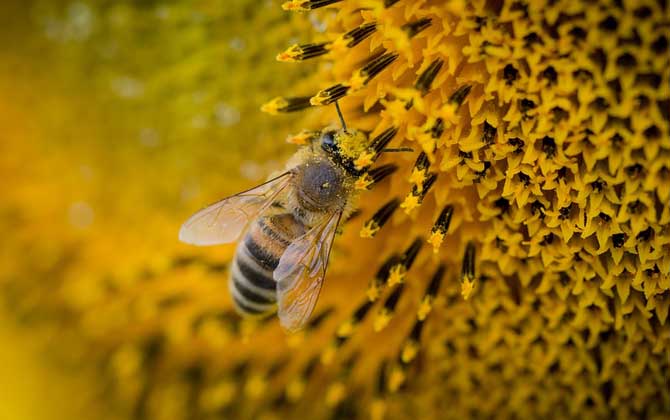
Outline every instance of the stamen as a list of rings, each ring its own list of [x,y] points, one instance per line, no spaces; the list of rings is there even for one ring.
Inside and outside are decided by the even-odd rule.
[[[290,112],[299,111],[310,107],[310,97],[277,97],[261,106],[261,111],[274,115],[276,115],[281,112]]]
[[[373,182],[372,186],[373,185],[378,183],[395,172],[398,168],[398,166],[394,164],[386,164],[373,169],[368,172]]]
[[[400,262],[390,268],[387,280],[388,285],[393,286],[404,282],[406,274],[413,264],[423,244],[422,238],[417,237],[412,243],[401,257]]]
[[[399,54],[392,52],[388,53],[382,54],[368,62],[366,65],[356,72],[354,74],[351,78],[350,83],[353,89],[356,90],[366,85],[377,75],[391,64],[398,58]]]
[[[355,352],[342,363],[336,378],[330,385],[326,391],[325,396],[325,402],[327,406],[332,408],[335,407],[347,398],[347,393],[351,392],[346,385],[348,380],[359,357],[359,352]]]
[[[403,203],[399,206],[404,209],[406,214],[410,214],[412,210],[413,210],[421,205],[423,200],[431,186],[433,185],[437,178],[437,174],[431,172],[420,187],[416,185],[412,187],[412,191],[405,197]]]
[[[326,42],[321,43],[295,44],[283,52],[277,55],[276,60],[284,62],[296,62],[321,56],[329,52],[329,47],[330,43]]]
[[[314,317],[308,322],[306,326],[305,331],[311,331],[316,329],[330,316],[334,313],[334,307],[329,307]]]
[[[286,141],[288,143],[300,145],[304,145],[308,144],[320,135],[320,131],[304,130],[297,134],[287,136]]]
[[[430,128],[431,137],[435,139],[436,139],[440,138],[443,133],[445,127],[444,126],[444,122],[442,118],[437,118],[434,125]]]
[[[387,282],[392,268],[402,263],[403,258],[400,255],[394,254],[387,259],[382,265],[377,272],[374,279],[368,288],[367,295],[369,300],[372,302],[379,298],[381,291]]]
[[[442,263],[437,269],[427,287],[421,302],[417,311],[417,319],[422,321],[425,320],[428,315],[432,310],[433,302],[438,292],[443,278],[446,271],[446,266]]]
[[[474,242],[471,241],[467,243],[462,265],[461,280],[461,293],[466,301],[471,295],[475,286],[475,247]]]
[[[403,264],[408,271],[413,264],[421,249],[423,244],[423,241],[421,237],[417,237],[410,245],[407,249],[403,255]]]
[[[341,223],[345,224],[358,217],[362,214],[362,211],[359,209],[355,209],[355,210],[351,212],[351,214]]]
[[[394,289],[384,302],[383,308],[379,311],[373,325],[374,332],[378,332],[386,327],[394,315],[395,309],[404,289],[404,284],[401,284],[394,288]]]
[[[375,32],[377,26],[376,22],[371,22],[363,24],[358,27],[351,30],[342,35],[342,39],[349,42],[346,45],[347,48],[352,48],[367,38]]]
[[[401,364],[405,369],[415,358],[418,353],[420,346],[421,333],[425,324],[424,320],[417,320],[414,325],[410,333],[409,337],[401,348],[399,360]]]
[[[339,102],[335,101],[335,105],[337,114],[342,126],[343,131],[348,134],[347,128],[343,115],[339,106]]]
[[[449,99],[450,102],[457,105],[458,106],[462,105],[462,104],[468,95],[472,87],[471,85],[464,85],[456,90],[451,96]]]
[[[436,59],[428,66],[424,72],[420,75],[415,83],[415,89],[421,92],[422,96],[427,94],[430,89],[432,83],[442,67],[444,63],[442,59]]]
[[[384,131],[377,136],[371,142],[370,148],[377,154],[381,153],[383,149],[387,146],[396,134],[397,134],[398,130],[396,127],[390,127]]]
[[[322,353],[320,357],[321,363],[325,365],[332,363],[337,351],[348,339],[354,332],[358,325],[360,325],[371,308],[374,302],[366,299],[363,303],[360,304],[349,319],[340,324],[336,330],[335,336],[331,343]]]
[[[395,365],[391,370],[388,388],[391,393],[395,393],[402,387],[406,380],[406,376],[404,371],[402,367]]]
[[[373,420],[380,420],[386,417],[387,406],[386,395],[388,386],[387,369],[387,361],[383,359],[378,369],[376,385],[374,392],[373,400],[370,407],[370,418]]]
[[[373,238],[390,218],[397,209],[400,204],[400,200],[398,198],[394,198],[382,206],[364,225],[360,232],[360,236],[363,238]]]
[[[430,165],[428,158],[425,152],[422,151],[419,155],[415,163],[411,174],[409,180],[418,190],[420,193],[423,189],[423,185],[426,180],[427,176],[427,171]]]
[[[350,87],[343,84],[337,84],[330,87],[320,91],[314,96],[309,99],[309,103],[316,106],[321,105],[327,105],[332,103],[344,97],[349,91]]]
[[[302,12],[316,9],[340,2],[341,0],[291,0],[282,4],[282,9],[289,11],[298,11]]]
[[[412,38],[422,31],[429,27],[431,25],[432,19],[430,18],[422,18],[415,21],[405,24],[400,27],[407,33],[408,38]]]
[[[437,253],[449,228],[454,209],[453,205],[446,205],[438,217],[431,231],[431,235],[428,241],[433,247],[433,252]]]
[[[287,384],[285,392],[289,402],[297,402],[302,396],[305,390],[305,388],[312,374],[318,365],[319,358],[315,356],[310,359],[310,360],[300,373],[300,374]]]

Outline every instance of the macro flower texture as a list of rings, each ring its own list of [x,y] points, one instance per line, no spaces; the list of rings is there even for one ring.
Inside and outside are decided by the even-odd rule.
[[[17,140],[10,144],[0,168],[6,179],[17,179],[3,208],[2,230],[18,246],[1,257],[7,272],[0,280],[8,314],[19,319],[19,328],[57,338],[58,363],[76,371],[90,388],[86,395],[110,418],[170,419],[644,418],[661,419],[670,416],[670,4],[660,0],[582,1],[292,0],[281,2],[233,1],[241,14],[225,16],[226,1],[201,1],[191,5],[80,5],[70,32],[47,25],[48,33],[78,37],[94,15],[104,30],[88,29],[98,50],[110,39],[132,44],[135,31],[152,31],[146,19],[158,19],[184,44],[169,45],[157,38],[139,53],[120,56],[118,44],[106,45],[107,73],[94,77],[92,90],[109,84],[116,93],[94,122],[83,121],[89,136],[108,130],[122,137],[138,131],[142,152],[125,140],[103,146],[76,146],[100,171],[84,166],[85,188],[75,177],[48,178],[48,168],[69,168],[78,157],[59,151],[38,158],[42,168],[26,172],[19,157],[40,152]],[[335,103],[348,126],[366,135],[353,138],[349,156],[358,169],[356,211],[340,225],[317,307],[304,329],[287,335],[273,316],[262,319],[240,317],[234,310],[227,284],[235,246],[196,248],[176,243],[179,224],[198,206],[236,192],[258,185],[326,126],[339,124]],[[89,230],[74,234],[50,228],[54,242],[33,246],[37,220],[44,226],[67,199],[66,217]],[[148,64],[162,48],[171,59],[135,78],[119,57]],[[231,37],[225,50],[219,46],[221,21],[254,34],[256,45]],[[228,50],[246,54],[219,79],[212,69]],[[87,66],[91,45],[68,48],[79,72]],[[21,139],[38,129],[13,117],[4,122]],[[238,94],[234,105],[219,101],[214,88]],[[137,114],[156,125],[136,128]],[[50,8],[41,4],[34,16],[49,15]],[[128,104],[126,112],[114,111],[116,100]],[[75,99],[85,109],[86,91]],[[65,149],[71,136],[61,128]],[[0,99],[0,110],[15,113]],[[49,204],[33,210],[34,200]],[[244,77],[256,80],[245,90]],[[89,201],[76,197],[80,187]],[[197,51],[184,60],[183,51]]]

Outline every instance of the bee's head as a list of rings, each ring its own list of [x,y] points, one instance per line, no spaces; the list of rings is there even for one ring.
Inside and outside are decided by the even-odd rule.
[[[319,144],[321,148],[331,160],[345,169],[349,174],[357,176],[360,175],[353,162],[367,147],[367,136],[363,133],[359,131],[351,129],[346,130],[342,129],[325,129],[318,139]]]
[[[336,138],[337,130],[326,130],[321,133],[319,140],[320,146],[329,156],[334,156],[339,154],[339,147]]]

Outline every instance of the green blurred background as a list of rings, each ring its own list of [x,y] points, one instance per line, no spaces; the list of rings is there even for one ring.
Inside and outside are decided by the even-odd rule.
[[[281,11],[280,2],[227,0],[178,1],[101,1],[7,0],[0,2],[0,234],[0,395],[0,419],[85,418],[124,417],[130,408],[111,404],[110,385],[99,377],[104,356],[134,335],[132,317],[125,313],[130,305],[116,304],[118,296],[155,294],[143,279],[166,270],[174,259],[191,252],[175,240],[180,222],[201,205],[259,181],[278,168],[293,149],[283,141],[289,133],[303,128],[295,116],[270,117],[258,111],[262,103],[280,94],[303,94],[311,89],[306,75],[314,71],[310,65],[288,66],[275,62],[274,55],[319,24]]]

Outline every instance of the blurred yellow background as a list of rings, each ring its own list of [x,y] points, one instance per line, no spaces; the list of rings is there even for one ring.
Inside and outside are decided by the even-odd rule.
[[[286,25],[293,18],[271,2],[227,1],[166,2],[21,0],[0,2],[0,234],[0,361],[0,419],[102,418],[110,413],[99,404],[110,385],[99,379],[101,366],[88,365],[124,340],[109,333],[123,329],[128,304],[115,302],[114,291],[125,290],[130,300],[160,286],[139,280],[169,269],[172,260],[191,251],[177,242],[177,231],[182,220],[201,205],[259,181],[282,165],[283,158],[292,151],[283,141],[294,121],[293,117],[273,118],[259,112],[261,103],[298,83],[310,66],[288,68],[275,62],[272,52],[281,50],[302,24]],[[151,303],[138,303],[138,311],[151,312]],[[98,347],[85,346],[86,339],[95,339]]]

